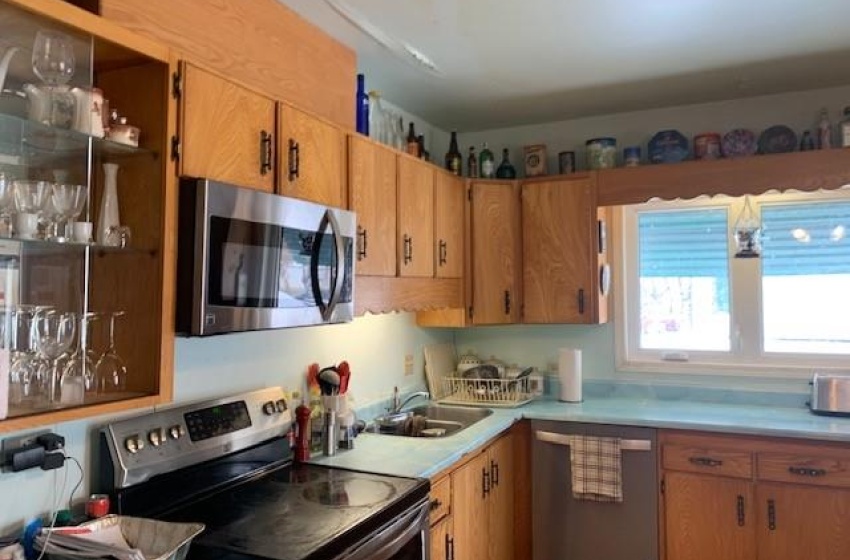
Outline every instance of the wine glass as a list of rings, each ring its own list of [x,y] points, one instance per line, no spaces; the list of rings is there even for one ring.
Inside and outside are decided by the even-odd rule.
[[[79,316],[79,333],[77,346],[63,367],[60,385],[61,403],[66,404],[78,404],[82,402],[84,393],[98,393],[98,388],[95,382],[94,365],[91,354],[88,348],[88,335],[90,322],[99,316],[95,313],[84,313]],[[82,385],[83,390],[79,391]]]
[[[126,391],[127,373],[127,368],[122,358],[118,355],[115,344],[115,320],[126,313],[123,311],[109,313],[110,320],[109,331],[109,346],[101,356],[95,366],[95,379],[99,388],[99,392],[120,391]]]
[[[66,85],[73,76],[75,69],[75,59],[72,39],[63,33],[42,29],[37,32],[33,46],[32,57],[32,67],[36,76],[49,86]]]
[[[37,314],[34,323],[38,349],[44,358],[52,363],[48,384],[48,404],[52,405],[57,403],[57,391],[60,381],[59,360],[62,355],[68,351],[74,339],[76,331],[76,318],[75,313],[54,311],[50,310]],[[79,398],[73,398],[74,402],[82,402],[84,388],[82,383],[78,386]],[[65,397],[61,401],[66,402]]]
[[[30,181],[16,180],[14,184],[15,196],[15,206],[18,212],[16,219],[16,236],[27,239],[37,237],[38,221],[42,215],[52,192],[50,183],[46,181]]]
[[[78,216],[84,206],[87,195],[86,188],[82,185],[64,184],[54,184],[52,187],[52,205],[55,212],[50,238],[58,242],[65,242],[71,240],[71,235],[68,229],[71,220]]]

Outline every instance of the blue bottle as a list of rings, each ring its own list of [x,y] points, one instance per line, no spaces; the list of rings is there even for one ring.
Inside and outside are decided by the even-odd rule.
[[[356,104],[356,132],[369,136],[369,100],[368,95],[365,89],[365,79],[364,74],[357,74],[357,81]]]

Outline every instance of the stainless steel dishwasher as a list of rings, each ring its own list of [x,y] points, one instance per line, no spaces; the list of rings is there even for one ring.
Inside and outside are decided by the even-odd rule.
[[[533,500],[533,560],[658,560],[658,490],[656,430],[649,428],[535,420],[532,424]],[[623,503],[605,503],[577,500],[572,497],[570,448],[565,436],[578,435],[621,438]]]

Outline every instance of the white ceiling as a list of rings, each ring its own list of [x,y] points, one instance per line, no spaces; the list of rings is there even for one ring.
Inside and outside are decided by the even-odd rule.
[[[850,0],[841,0],[582,0],[338,0],[394,42],[407,43],[422,52],[439,67],[437,75],[415,63],[412,56],[388,49],[333,9],[327,0],[279,0],[357,52],[359,71],[366,74],[367,88],[380,90],[388,100],[446,130],[472,131],[596,115],[839,85],[850,83]]]

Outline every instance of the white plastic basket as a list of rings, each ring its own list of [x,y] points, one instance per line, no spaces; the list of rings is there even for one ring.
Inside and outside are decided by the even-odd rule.
[[[445,377],[443,381],[446,396],[438,402],[449,404],[461,404],[465,405],[510,408],[521,406],[531,401],[534,397],[531,391],[528,377],[519,380],[509,379],[492,379]]]

